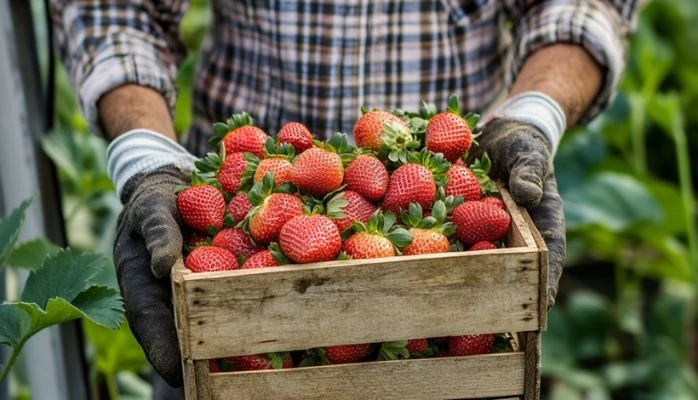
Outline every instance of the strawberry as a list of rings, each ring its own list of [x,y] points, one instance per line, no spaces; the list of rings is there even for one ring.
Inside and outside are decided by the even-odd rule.
[[[330,364],[338,364],[353,363],[357,362],[368,355],[370,344],[367,343],[363,344],[342,345],[332,346],[328,346],[324,347],[325,354]]]
[[[252,204],[250,202],[246,193],[239,193],[232,198],[228,203],[228,212],[233,218],[237,222],[243,221],[248,212],[253,208]]]
[[[303,210],[303,205],[301,200],[297,197],[288,193],[274,192],[274,179],[272,174],[266,174],[262,182],[255,183],[248,196],[250,202],[254,207],[250,211],[243,222],[242,226],[247,226],[247,230],[255,241],[259,244],[265,244],[278,240],[279,233],[284,224],[292,218],[302,214]]]
[[[185,237],[185,246],[189,248],[189,250],[201,245],[210,245],[210,238],[206,235],[200,232],[193,232]]]
[[[474,335],[453,336],[448,338],[448,352],[449,356],[463,356],[479,354],[486,354],[491,352],[493,347],[494,339],[493,334],[478,334]]]
[[[374,151],[380,151],[383,145],[382,137],[386,130],[386,126],[391,126],[396,130],[403,131],[409,133],[409,128],[403,120],[396,116],[386,111],[378,110],[372,110],[363,114],[356,122],[353,129],[354,139],[357,146],[373,150]]]
[[[221,371],[221,369],[217,360],[215,359],[210,359],[208,360],[209,364],[209,372],[214,373],[222,372]]]
[[[236,257],[226,249],[213,246],[199,246],[192,250],[185,260],[185,266],[193,272],[206,272],[230,270],[238,269],[239,267]]]
[[[410,355],[421,355],[426,353],[429,349],[429,344],[428,339],[411,339],[407,341],[406,348],[409,351]]]
[[[313,136],[306,126],[298,122],[288,122],[282,126],[277,135],[278,141],[281,143],[286,143],[292,145],[295,150],[296,154],[300,154],[313,146]]]
[[[343,178],[343,168],[340,156],[337,154],[321,148],[313,147],[298,155],[292,166],[290,180],[301,191],[317,197],[321,197],[337,189],[341,186]]]
[[[271,243],[269,247],[253,254],[246,260],[242,266],[242,269],[258,268],[267,267],[272,267],[290,263],[290,261],[281,253],[277,243]]]
[[[386,194],[383,200],[383,208],[388,211],[398,213],[408,208],[409,204],[413,202],[418,204],[424,209],[430,209],[436,197],[437,191],[437,183],[443,183],[445,173],[450,165],[444,161],[442,155],[438,154],[432,157],[428,151],[424,150],[419,153],[410,153],[408,157],[409,163],[400,166],[391,174]]]
[[[367,223],[376,210],[376,206],[358,193],[350,190],[346,190],[338,193],[329,200],[327,204],[327,215],[335,224],[341,233],[350,228],[355,221]]]
[[[222,193],[215,186],[208,184],[202,184],[198,182],[198,178],[194,174],[193,179],[193,185],[181,190],[177,195],[177,206],[184,223],[192,229],[202,232],[207,232],[212,229],[218,230],[223,227],[226,210],[226,203]]]
[[[403,249],[403,255],[409,255],[443,253],[450,251],[450,247],[449,236],[453,234],[455,230],[453,224],[449,222],[445,222],[446,218],[446,206],[443,200],[438,200],[434,204],[429,217],[422,218],[422,208],[417,204],[412,202],[409,206],[408,212],[404,212],[400,215],[404,224],[410,227],[409,231],[413,238],[412,243]]]
[[[510,222],[510,217],[507,211],[501,209],[493,205],[479,201],[467,201],[460,205],[453,211],[452,220],[456,227],[456,236],[465,243],[472,244],[481,241],[495,241],[500,239],[505,235],[508,230]]]
[[[382,199],[386,192],[389,179],[388,171],[382,161],[373,155],[363,154],[358,156],[352,161],[348,165],[344,172],[344,182],[347,186],[347,189],[357,192],[369,200],[376,201]]]
[[[472,142],[472,133],[467,121],[458,114],[459,110],[459,106],[457,103],[457,98],[453,97],[449,99],[449,111],[438,113],[430,119],[426,127],[425,146],[429,150],[435,153],[443,153],[444,157],[451,162],[454,162],[463,156],[470,149]]]
[[[459,165],[451,165],[446,174],[448,180],[445,186],[445,196],[463,196],[464,201],[477,200],[481,198],[481,189],[480,184],[476,176],[472,173],[468,167]]]
[[[248,257],[260,249],[253,243],[249,234],[242,229],[233,227],[231,228],[225,228],[218,232],[213,238],[211,244],[214,246],[223,248],[238,256]]]
[[[245,371],[288,368],[292,368],[293,364],[292,357],[287,353],[269,353],[267,354],[245,355],[225,358],[224,363],[229,371]]]
[[[388,257],[397,255],[398,250],[410,244],[412,240],[410,233],[406,230],[395,226],[396,218],[395,214],[378,212],[372,216],[368,223],[354,222],[353,227],[355,232],[348,238],[344,242],[341,250],[353,259],[360,259]]]
[[[228,153],[220,166],[217,174],[217,178],[220,183],[223,190],[227,193],[234,193],[241,189],[241,185],[243,178],[243,174],[247,168],[247,161],[243,152],[236,152],[234,153]]]
[[[481,199],[482,202],[487,203],[494,205],[503,210],[507,209],[503,200],[497,197],[492,196],[488,196]]]
[[[491,249],[495,249],[497,248],[496,244],[489,241],[481,241],[474,244],[469,248],[468,247],[468,251],[487,250]]]
[[[341,237],[338,228],[327,216],[316,214],[312,215],[300,215],[292,218],[284,224],[279,233],[279,244],[282,251],[288,258],[297,263],[307,263],[325,261],[336,259],[341,247]],[[313,149],[309,149],[304,154]]]
[[[224,123],[215,123],[214,126],[215,135],[209,140],[209,144],[213,149],[223,143],[225,154],[230,154],[236,152],[249,152],[260,158],[264,158],[264,144],[269,136],[261,129],[254,125],[254,119],[247,113],[243,112],[235,114]]]
[[[266,158],[260,161],[254,174],[253,182],[260,182],[266,173],[271,172],[274,174],[275,186],[278,186],[285,182],[289,182],[290,181],[292,166],[291,162],[286,159],[278,157],[274,157],[270,158]]]

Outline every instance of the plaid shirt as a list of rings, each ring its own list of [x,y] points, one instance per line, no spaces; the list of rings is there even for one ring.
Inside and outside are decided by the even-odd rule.
[[[199,156],[209,150],[205,140],[212,132],[212,122],[223,121],[235,112],[248,111],[258,125],[273,135],[285,121],[303,121],[318,138],[339,130],[350,134],[363,104],[369,108],[416,108],[425,99],[444,109],[449,94],[458,93],[465,110],[483,112],[509,87],[528,55],[547,44],[562,42],[582,45],[605,70],[604,88],[583,119],[589,120],[607,105],[617,85],[624,63],[627,35],[634,27],[635,0],[448,0],[262,1],[213,0],[213,33],[202,50],[194,91],[194,121],[188,136],[188,148]],[[94,130],[98,131],[96,103],[105,92],[124,83],[136,83],[157,89],[174,108],[177,65],[185,53],[178,36],[178,24],[187,7],[187,0],[52,0],[52,12],[61,56],[75,86],[84,115]]]

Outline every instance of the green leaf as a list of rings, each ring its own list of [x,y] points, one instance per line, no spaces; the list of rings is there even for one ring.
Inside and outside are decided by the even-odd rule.
[[[39,268],[46,257],[58,253],[60,247],[43,238],[35,238],[37,239],[22,243],[15,247],[7,259],[7,264],[11,266],[31,269],[35,269]]]
[[[6,217],[0,221],[0,268],[6,265],[6,260],[18,238],[20,232],[24,221],[25,213],[33,198],[25,200]]]
[[[649,221],[660,224],[662,220],[662,210],[648,191],[635,179],[630,176],[612,172],[604,172],[594,176],[590,180],[565,194],[564,203],[566,221],[568,229],[574,229],[582,225],[599,225],[615,232],[622,231],[644,221]]]
[[[45,308],[49,299],[59,297],[71,301],[93,284],[92,278],[109,262],[105,256],[88,253],[76,254],[70,249],[60,251],[45,261],[41,268],[29,274],[21,298],[23,302],[35,303],[40,307]]]
[[[392,242],[395,246],[399,248],[403,248],[408,246],[413,242],[413,237],[411,233],[407,230],[403,228],[398,228],[385,235],[386,238]]]
[[[27,335],[31,328],[31,315],[9,303],[4,303],[0,305],[0,344],[8,345],[14,347],[18,345]]]
[[[448,101],[448,112],[455,113],[453,114],[460,115],[461,113],[459,99],[457,95],[454,94],[449,96]]]

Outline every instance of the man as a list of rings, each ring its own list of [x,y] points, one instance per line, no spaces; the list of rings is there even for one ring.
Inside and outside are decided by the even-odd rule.
[[[608,104],[622,71],[626,36],[632,28],[635,1],[611,0],[491,1],[483,0],[397,1],[384,0],[247,2],[230,0],[214,0],[212,36],[202,51],[194,95],[195,120],[185,148],[176,143],[171,113],[176,95],[174,83],[177,62],[182,59],[182,46],[178,39],[178,23],[186,7],[186,0],[134,1],[53,0],[52,13],[60,49],[90,126],[111,140],[108,157],[110,175],[124,204],[113,254],[131,328],[157,372],[172,386],[181,385],[180,360],[169,298],[169,269],[181,252],[181,238],[173,188],[186,182],[186,172],[192,168],[192,154],[204,155],[213,122],[222,121],[237,111],[249,111],[258,125],[273,135],[284,121],[303,121],[318,138],[339,130],[350,133],[361,106],[385,109],[401,108],[414,109],[423,99],[443,108],[450,93],[458,94],[466,110],[486,113],[480,145],[494,159],[493,174],[505,180],[516,201],[528,208],[549,249],[550,280],[549,299],[553,305],[565,253],[563,210],[552,169],[552,160],[565,128],[592,119]]]

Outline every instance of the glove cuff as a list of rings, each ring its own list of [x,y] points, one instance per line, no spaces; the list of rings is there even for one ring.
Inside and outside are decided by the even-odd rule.
[[[508,99],[501,105],[490,115],[486,117],[483,121],[483,124],[493,119],[497,118],[524,123],[531,125],[538,129],[546,138],[550,147],[551,155],[554,157],[558,146],[567,127],[566,115],[559,104],[551,97],[541,92],[533,91],[528,91],[519,94]]]
[[[164,166],[172,165],[183,171],[191,171],[194,165],[195,157],[182,146],[163,135],[147,129],[134,129],[121,135],[111,142],[107,150],[107,170],[109,177],[116,187],[117,195],[121,198],[126,182],[136,174],[149,172]]]

